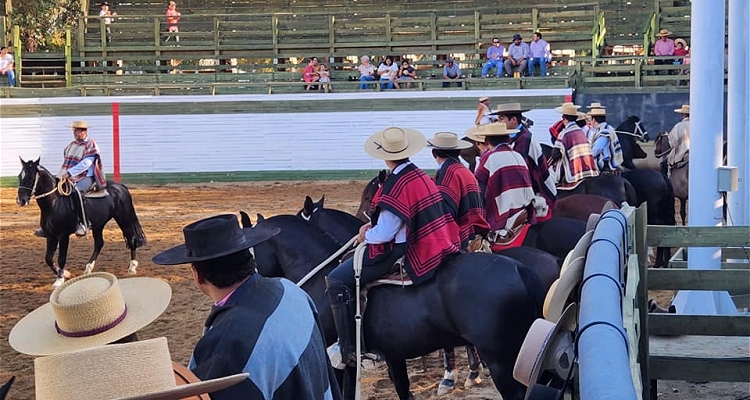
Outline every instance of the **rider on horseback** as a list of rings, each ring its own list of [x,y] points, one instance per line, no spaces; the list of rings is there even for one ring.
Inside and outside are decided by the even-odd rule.
[[[518,133],[510,134],[510,142],[512,149],[523,156],[529,169],[533,189],[537,196],[536,207],[546,209],[546,213],[537,213],[538,222],[551,219],[556,199],[556,189],[554,180],[549,172],[547,161],[540,144],[522,122],[522,113],[529,110],[521,109],[520,103],[499,104],[497,109],[493,114],[498,116],[500,123],[504,123],[507,129],[517,129]]]
[[[486,213],[478,183],[472,172],[459,161],[458,157],[461,149],[472,147],[472,143],[459,139],[457,134],[449,132],[437,132],[432,140],[428,140],[427,146],[432,148],[432,154],[438,164],[435,182],[438,187],[443,198],[445,207],[459,226],[459,234],[461,241],[461,248],[466,249],[468,244],[472,243],[477,235],[485,236],[489,231],[489,225],[486,219]]]
[[[572,190],[586,178],[598,176],[598,171],[595,160],[592,154],[591,147],[584,131],[579,128],[575,121],[579,118],[578,106],[571,103],[565,103],[555,110],[561,114],[566,127],[559,133],[550,157],[550,162],[554,168],[558,190]]]
[[[484,136],[485,142],[493,148],[481,157],[475,173],[481,189],[487,211],[487,218],[492,231],[488,235],[488,240],[493,244],[492,251],[499,251],[507,248],[521,246],[530,224],[535,223],[535,213],[534,204],[535,196],[528,167],[522,155],[513,150],[510,144],[510,135],[519,131],[515,129],[507,129],[505,124],[499,123],[482,126],[480,135]]]
[[[403,267],[416,286],[432,278],[444,257],[460,252],[460,242],[457,224],[445,209],[438,188],[430,178],[407,158],[425,148],[426,140],[422,134],[414,130],[394,127],[390,127],[369,137],[365,144],[365,150],[374,158],[384,160],[392,172],[386,178],[370,223],[363,225],[359,234],[359,241],[367,243],[360,280],[362,286],[374,281],[391,271],[395,262],[404,255]],[[353,293],[356,285],[352,258],[337,266],[326,278],[327,292],[331,306],[343,360],[352,361],[356,346],[355,340],[354,321],[356,300]]]
[[[82,203],[82,194],[89,190],[95,183],[98,188],[105,188],[107,184],[104,172],[99,149],[94,140],[88,137],[87,133],[88,127],[86,121],[74,121],[71,127],[73,129],[74,141],[67,145],[64,151],[64,160],[58,175],[59,179],[70,179],[75,185],[76,198],[73,199],[74,206],[78,219],[78,224],[75,234],[79,236],[86,236],[87,230]]]
[[[591,142],[592,148],[592,154],[596,159],[599,170],[603,173],[611,173],[620,170],[623,159],[622,149],[618,138],[614,130],[606,121],[606,109],[599,103],[592,103],[589,107],[589,114],[591,118],[592,127],[596,130]]]
[[[682,120],[676,124],[674,126],[668,134],[668,140],[671,148],[667,156],[667,163],[670,168],[674,167],[688,160],[688,155],[690,144],[690,122],[689,124],[690,109],[690,105],[682,105],[680,109],[673,110],[682,116]]]

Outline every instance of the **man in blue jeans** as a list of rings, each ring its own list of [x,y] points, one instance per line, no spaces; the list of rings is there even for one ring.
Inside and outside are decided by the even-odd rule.
[[[551,60],[550,46],[546,41],[542,39],[542,34],[536,31],[533,35],[533,41],[529,44],[530,52],[530,56],[528,66],[528,70],[529,76],[534,76],[535,66],[538,63],[540,67],[541,76],[546,76],[546,63]]]
[[[496,75],[499,79],[502,75],[502,69],[503,65],[505,48],[500,44],[499,38],[493,38],[491,47],[489,47],[486,54],[487,58],[487,61],[484,65],[482,71],[482,77],[488,77],[489,70],[493,68],[497,69]]]
[[[14,61],[14,57],[8,53],[7,47],[2,47],[0,50],[0,73],[7,76],[9,84],[9,86],[14,87],[15,85]]]

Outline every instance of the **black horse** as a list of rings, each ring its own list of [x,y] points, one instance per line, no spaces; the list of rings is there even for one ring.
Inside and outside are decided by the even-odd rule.
[[[643,159],[648,156],[637,142],[648,142],[650,138],[648,133],[638,116],[632,115],[615,128],[622,151],[623,157],[623,167],[630,169],[636,168],[632,161],[635,159]]]
[[[59,192],[57,178],[39,163],[39,159],[32,161],[25,161],[21,158],[22,168],[19,178],[18,194],[16,201],[20,206],[27,206],[31,200],[36,200],[41,210],[41,225],[47,239],[45,262],[56,275],[55,287],[61,285],[64,281],[69,237],[76,229],[77,219],[73,206],[74,196],[65,196]],[[135,274],[138,263],[136,259],[136,249],[146,244],[147,240],[136,214],[130,193],[125,185],[108,181],[108,195],[102,198],[84,198],[86,219],[91,224],[94,241],[94,250],[86,266],[85,273],[90,273],[104,244],[103,235],[103,228],[109,220],[114,218],[123,234],[131,256],[128,273]],[[53,263],[53,256],[59,245],[58,266]]]
[[[515,260],[499,255],[479,253],[452,256],[445,260],[432,280],[417,287],[381,286],[369,289],[367,307],[363,320],[363,332],[368,351],[379,354],[385,359],[399,398],[403,400],[411,398],[405,360],[418,357],[442,348],[450,348],[471,343],[477,347],[489,369],[495,384],[505,400],[523,399],[525,390],[512,376],[513,366],[527,331],[535,318],[539,317],[545,293],[543,286],[535,273]],[[258,224],[279,227],[282,231],[273,239],[257,245],[254,249],[260,274],[279,273],[296,282],[323,260],[323,254],[337,247],[336,243],[315,226],[296,216],[276,216],[262,220]],[[310,294],[319,311],[329,345],[335,340],[335,331],[325,291],[324,278],[337,263],[327,266],[301,287]],[[352,399],[355,375],[349,368],[345,374],[345,396]],[[408,308],[409,318],[403,318]]]

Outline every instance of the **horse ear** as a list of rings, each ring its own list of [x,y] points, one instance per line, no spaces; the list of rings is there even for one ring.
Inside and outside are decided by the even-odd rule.
[[[322,195],[318,202],[317,203],[320,208],[323,208],[325,200],[325,195]]]
[[[306,196],[304,203],[303,209],[303,213],[306,215],[312,215],[313,209],[314,209],[314,205],[311,197],[310,196]]]
[[[22,164],[24,164],[27,162],[24,160],[23,159],[19,154],[19,159]]]
[[[378,179],[380,183],[383,183],[385,181],[387,172],[385,171],[387,170],[382,170],[379,172]]]
[[[259,223],[265,220],[264,216],[261,214],[259,212],[256,216],[256,217],[257,222],[255,223]]]
[[[243,211],[239,211],[240,215],[241,225],[244,228],[249,228],[253,226],[251,221],[249,215]]]

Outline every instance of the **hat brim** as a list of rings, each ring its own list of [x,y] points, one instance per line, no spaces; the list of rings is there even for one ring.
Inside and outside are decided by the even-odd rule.
[[[572,261],[566,269],[550,288],[545,299],[543,307],[543,315],[548,321],[557,322],[561,317],[568,304],[566,304],[572,292],[582,282],[585,265],[585,257],[578,257]]]
[[[217,391],[227,388],[239,383],[248,378],[248,373],[241,373],[224,377],[178,386],[174,388],[156,393],[141,395],[118,399],[119,400],[169,400],[180,399],[207,393],[211,393]]]
[[[530,111],[530,109],[520,109],[518,110],[508,110],[498,111],[492,112],[486,115],[499,115],[515,113],[524,113]]]
[[[465,131],[466,137],[467,137],[475,142],[482,143],[484,143],[485,139],[484,135],[479,134],[479,130],[480,130],[479,126],[475,126],[475,127],[470,128]]]
[[[674,112],[682,114],[690,114],[689,110],[686,110],[681,108],[679,109],[674,109]]]
[[[486,137],[489,136],[509,136],[516,133],[521,132],[517,129],[506,129],[505,131],[501,132],[497,132],[489,131],[481,132],[481,135]]]
[[[659,37],[663,37],[672,35],[674,33],[670,31],[665,31],[667,32],[660,32],[655,35],[655,36]]]
[[[242,228],[245,237],[245,241],[216,253],[197,256],[190,256],[185,244],[181,244],[166,250],[156,255],[152,258],[152,262],[159,265],[175,265],[186,264],[213,259],[228,255],[254,246],[271,238],[279,233],[280,229],[276,227],[259,226]]]
[[[81,350],[114,342],[136,332],[149,324],[162,314],[170,303],[172,290],[168,283],[157,278],[139,277],[121,279],[117,280],[127,308],[127,314],[123,320],[114,327],[102,333],[86,337],[72,338],[61,335],[56,331],[54,310],[50,302],[33,311],[20,320],[12,329],[9,335],[8,340],[12,348],[21,353],[36,356],[42,356],[53,355]]]
[[[382,139],[382,131],[374,134],[367,138],[364,147],[367,153],[374,158],[387,161],[391,161],[404,159],[416,154],[426,146],[427,140],[421,133],[415,130],[406,128],[398,128],[404,131],[407,142],[406,148],[401,151],[392,153],[386,152],[379,143]]]
[[[560,318],[555,324],[555,326],[543,344],[534,362],[530,376],[528,388],[533,387],[534,384],[537,383],[549,351],[557,338],[561,331],[572,332],[576,329],[576,319],[578,312],[578,307],[576,303],[573,303],[566,307]],[[528,399],[529,390],[527,389],[525,399]]]
[[[576,113],[569,113],[570,109],[566,110],[563,109],[563,107],[556,107],[554,110],[555,112],[560,114],[565,115],[577,116],[579,112],[577,110],[581,107],[579,106],[574,106],[576,111],[574,112]]]
[[[441,150],[459,150],[471,148],[475,145],[465,140],[459,139],[456,146],[452,147],[448,147],[440,146],[436,145],[429,140],[428,139],[426,147]]]

